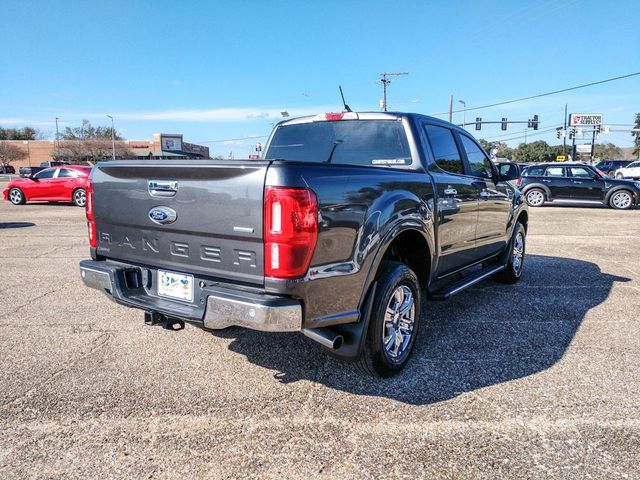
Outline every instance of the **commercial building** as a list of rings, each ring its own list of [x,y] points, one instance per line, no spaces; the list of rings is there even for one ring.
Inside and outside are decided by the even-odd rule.
[[[182,134],[154,134],[151,140],[128,140],[123,142],[133,153],[133,159],[167,159],[171,158],[182,159],[209,159],[209,148],[205,146],[184,142]],[[16,171],[22,166],[39,166],[41,162],[54,160],[52,156],[56,146],[54,140],[0,140],[0,141],[12,144],[24,150],[26,155],[23,160],[12,162],[11,165],[15,167]]]

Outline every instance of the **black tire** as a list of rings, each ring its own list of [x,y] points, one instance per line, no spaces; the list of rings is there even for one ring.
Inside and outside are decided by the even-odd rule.
[[[631,191],[625,190],[617,190],[611,194],[610,198],[608,203],[611,208],[623,210],[630,209],[633,205],[633,195]]]
[[[525,200],[528,205],[532,207],[539,207],[543,205],[547,199],[544,190],[537,188],[532,188],[525,193]]]
[[[400,262],[384,261],[381,265],[376,276],[377,282],[372,310],[363,350],[357,362],[362,370],[372,375],[387,378],[397,374],[405,367],[409,360],[415,344],[419,329],[419,319],[421,307],[421,301],[419,283],[416,275],[408,266]],[[385,320],[388,314],[387,308],[394,310],[391,305],[395,306],[395,313]],[[411,293],[413,301],[410,306],[406,291]],[[408,328],[408,319],[411,315],[413,320]],[[401,311],[406,309],[405,314],[400,315]],[[387,347],[385,347],[385,335],[387,339]]]
[[[84,208],[86,205],[86,193],[85,189],[81,188],[75,189],[72,195],[72,200],[73,202],[76,206]]]
[[[616,176],[615,174],[615,178],[620,179],[624,179],[624,177],[622,173],[618,173]]]
[[[13,188],[9,191],[8,196],[8,198],[11,203],[15,205],[21,205],[25,203],[26,201],[24,194],[19,188]]]
[[[520,222],[517,222],[513,234],[508,255],[508,259],[505,269],[499,272],[493,277],[496,282],[507,284],[516,284],[521,278],[524,266],[526,247],[526,230]]]

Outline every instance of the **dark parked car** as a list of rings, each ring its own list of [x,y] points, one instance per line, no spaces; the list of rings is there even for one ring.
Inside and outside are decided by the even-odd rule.
[[[0,173],[5,174],[15,174],[15,169],[12,165],[8,164],[1,164],[0,162]]]
[[[625,167],[631,163],[631,161],[623,160],[606,160],[602,161],[595,165],[595,167],[603,172],[608,176],[612,176],[617,169]]]
[[[581,201],[588,201],[602,203],[616,209],[627,209],[640,203],[640,183],[627,180],[619,180],[603,176],[596,168],[580,163],[547,163],[528,167],[515,184],[521,189],[527,203],[531,206],[538,207],[547,202],[558,200]]]
[[[35,167],[23,166],[19,168],[19,176],[25,178],[34,175],[40,171],[48,167]]]
[[[286,120],[276,126],[265,148],[264,161],[159,160],[102,162],[93,168],[87,191],[87,216],[91,259],[81,261],[80,272],[85,284],[109,295],[115,302],[145,310],[145,321],[179,329],[186,321],[208,330],[235,326],[273,332],[299,331],[343,359],[357,360],[365,371],[389,377],[406,365],[419,333],[423,291],[432,300],[443,300],[489,277],[505,283],[516,283],[523,272],[528,213],[518,189],[508,182],[519,178],[517,165],[495,166],[469,132],[442,120],[415,114],[368,112],[345,112]]]

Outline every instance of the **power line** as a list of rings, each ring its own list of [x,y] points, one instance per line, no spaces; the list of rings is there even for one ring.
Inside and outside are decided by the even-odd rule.
[[[535,95],[514,99],[476,107],[466,108],[466,111],[470,111],[484,109],[518,102],[533,99],[565,92],[614,81],[640,75],[640,72],[637,72],[625,75],[589,83],[571,87],[553,91]],[[432,116],[441,115],[448,115],[449,111],[445,112],[433,113]],[[464,110],[456,110],[451,113],[459,113]]]

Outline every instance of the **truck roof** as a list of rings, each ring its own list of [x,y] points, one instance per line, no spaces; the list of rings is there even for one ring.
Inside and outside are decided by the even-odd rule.
[[[427,119],[431,122],[445,125],[449,127],[453,126],[459,128],[458,126],[438,118],[416,113],[404,112],[382,112],[376,111],[354,112],[342,112],[330,112],[313,115],[298,117],[284,120],[278,123],[277,126],[311,123],[321,121],[356,120],[396,120],[401,118],[416,117]]]

